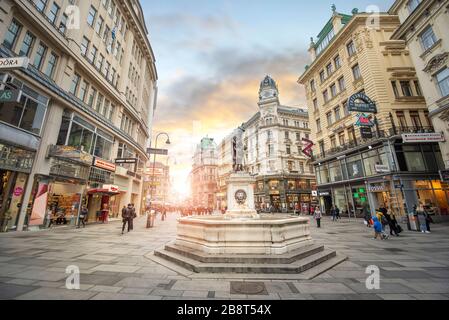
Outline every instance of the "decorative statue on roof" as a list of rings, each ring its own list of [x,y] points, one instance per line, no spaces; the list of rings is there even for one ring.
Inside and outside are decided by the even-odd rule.
[[[333,13],[335,14],[336,13],[336,9],[337,9],[335,4],[332,4],[331,8]]]
[[[232,145],[233,167],[233,171],[236,172],[243,172],[244,170],[244,152],[243,137],[243,133],[246,131],[242,128],[244,127],[240,127],[234,131],[232,141]]]

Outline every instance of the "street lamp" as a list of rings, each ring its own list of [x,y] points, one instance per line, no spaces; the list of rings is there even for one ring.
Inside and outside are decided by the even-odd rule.
[[[155,192],[156,188],[155,175],[155,170],[156,158],[157,154],[155,152],[154,157],[153,165],[151,181],[153,182],[154,186],[155,187],[151,186],[150,193],[150,211],[151,211],[153,200],[153,189]],[[155,141],[155,149],[157,149],[158,140],[161,135],[165,135],[167,137],[166,144],[166,145],[170,145],[171,143],[170,138],[168,134],[164,132],[157,134]]]

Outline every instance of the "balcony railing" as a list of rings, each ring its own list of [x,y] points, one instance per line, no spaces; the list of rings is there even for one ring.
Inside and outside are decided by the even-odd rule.
[[[388,138],[408,133],[434,133],[435,131],[433,127],[403,127],[399,126],[399,127],[390,128],[389,130],[382,130],[373,133],[373,138],[369,139],[361,139],[361,143],[357,143],[357,141],[350,141],[349,143],[345,144],[335,147],[329,149],[323,153],[315,155],[312,160],[319,160],[345,151],[351,149],[355,147],[359,144],[363,144],[383,138]]]

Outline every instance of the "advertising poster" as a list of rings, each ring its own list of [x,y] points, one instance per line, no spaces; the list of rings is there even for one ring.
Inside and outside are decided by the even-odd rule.
[[[44,219],[46,212],[48,198],[49,190],[49,184],[45,181],[41,181],[38,185],[38,189],[35,198],[30,219],[29,226],[36,226],[44,224]]]

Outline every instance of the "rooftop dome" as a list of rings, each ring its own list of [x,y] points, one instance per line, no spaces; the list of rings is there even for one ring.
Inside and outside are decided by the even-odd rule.
[[[271,88],[277,90],[278,90],[277,84],[276,83],[271,77],[267,75],[263,81],[261,82],[260,87],[260,91],[261,91],[267,88]]]

